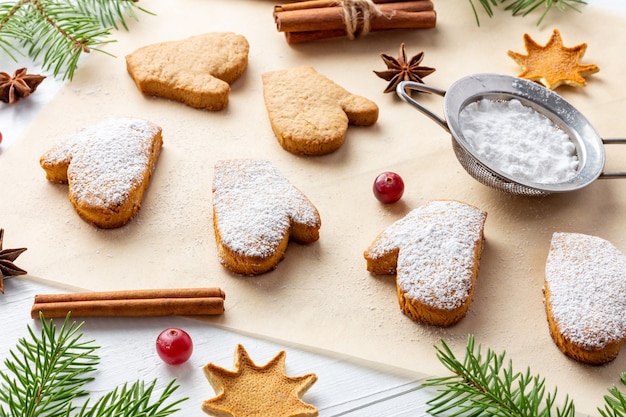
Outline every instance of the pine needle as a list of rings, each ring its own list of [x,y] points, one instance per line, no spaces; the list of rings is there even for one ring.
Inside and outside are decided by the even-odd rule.
[[[562,406],[557,406],[557,389],[547,393],[545,385],[545,379],[538,375],[533,375],[528,368],[525,372],[517,372],[513,370],[511,361],[505,360],[505,353],[497,354],[489,349],[484,353],[480,345],[476,346],[473,335],[468,335],[464,359],[460,361],[442,339],[440,347],[435,346],[438,359],[453,374],[445,377],[427,379],[423,386],[436,388],[437,395],[427,402],[429,413],[435,416],[462,417],[496,416],[501,417],[572,417],[576,415],[574,403],[568,396],[564,397]],[[604,406],[597,409],[602,417],[626,417],[626,395],[618,387],[613,386],[604,397]],[[626,371],[620,374],[621,383],[626,386]]]
[[[0,49],[16,61],[16,55],[22,52],[55,76],[61,75],[63,79],[72,79],[82,54],[97,50],[97,46],[112,42],[109,38],[113,30],[122,27],[128,31],[127,19],[138,20],[136,11],[149,12],[138,6],[134,0],[82,0],[78,1],[66,0],[0,0]]]
[[[543,6],[543,11],[537,22],[537,26],[541,23],[549,12],[554,9],[562,12],[568,9],[580,11],[576,6],[587,4],[585,0],[478,0],[487,16],[491,18],[494,14],[494,9],[500,6],[504,6],[504,10],[511,12],[512,16],[526,16]],[[469,0],[471,6],[477,23],[480,26],[479,16],[473,0]]]
[[[4,363],[7,370],[0,373],[0,417],[104,417],[114,416],[125,417],[166,417],[178,410],[176,407],[187,398],[170,401],[170,397],[178,387],[173,380],[168,384],[158,398],[154,399],[156,380],[146,386],[142,380],[116,388],[97,400],[91,407],[89,394],[83,387],[95,378],[91,375],[100,361],[95,352],[98,348],[93,341],[82,341],[83,335],[79,331],[83,323],[69,322],[69,314],[58,331],[52,320],[47,322],[41,316],[42,328],[40,334],[36,334],[29,325],[28,329],[29,337],[20,339]],[[82,397],[86,398],[80,410],[74,405],[74,401]]]
[[[536,417],[546,417],[555,415],[559,417],[575,417],[575,409],[573,401],[566,396],[562,407],[554,406],[558,391],[546,392],[545,379],[537,375],[532,375],[530,371],[522,372],[514,372],[511,361],[505,360],[505,353],[497,354],[489,349],[483,354],[480,345],[475,347],[474,338],[470,335],[467,342],[465,357],[461,363],[443,340],[441,347],[436,347],[438,357],[442,364],[452,372],[452,376],[428,379],[424,385],[438,388],[438,395],[427,403],[431,408],[427,411],[435,415],[444,415],[452,417],[469,416]]]
[[[626,417],[626,397],[624,393],[619,390],[616,386],[611,387],[608,394],[604,396],[605,403],[604,408],[598,410],[602,417]],[[622,384],[626,385],[626,373],[622,372],[620,378]]]
[[[38,337],[29,326],[30,340],[23,338],[19,340],[16,348],[10,352],[10,358],[4,362],[10,374],[0,372],[0,377],[4,382],[0,390],[0,402],[9,406],[11,416],[59,416],[64,414],[65,410],[71,409],[71,403],[74,399],[88,394],[81,387],[94,378],[87,375],[96,368],[98,359],[93,353],[97,347],[88,342],[80,342],[78,332],[80,326],[66,320],[58,333],[52,323],[44,325]]]

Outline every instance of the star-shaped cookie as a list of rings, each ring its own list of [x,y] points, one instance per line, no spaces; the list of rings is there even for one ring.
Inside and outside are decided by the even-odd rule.
[[[508,55],[522,67],[519,77],[539,82],[552,91],[561,85],[567,85],[577,87],[582,87],[586,85],[585,77],[599,71],[597,65],[593,64],[581,65],[579,61],[585,53],[588,44],[584,43],[571,47],[564,47],[560,32],[556,28],[546,46],[542,46],[537,43],[526,33],[523,37],[527,55],[508,50]]]
[[[202,408],[204,412],[212,416],[227,417],[313,417],[318,416],[317,408],[309,404],[303,402],[300,398],[317,379],[315,374],[308,374],[296,377],[285,376],[285,351],[281,351],[264,366],[258,366],[253,362],[243,346],[238,344],[235,354],[235,371],[230,371],[210,363],[203,368],[206,377],[216,392],[217,396],[203,402]]]

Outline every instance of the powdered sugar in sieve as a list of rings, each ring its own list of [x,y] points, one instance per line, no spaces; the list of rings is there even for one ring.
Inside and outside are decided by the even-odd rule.
[[[558,127],[547,117],[530,107],[523,105],[518,99],[498,100],[484,98],[464,106],[459,115],[459,123],[461,131],[467,143],[481,160],[489,162],[489,166],[495,170],[522,181],[530,181],[542,184],[554,184],[568,181],[577,174],[578,161],[575,144],[571,141],[567,133]]]

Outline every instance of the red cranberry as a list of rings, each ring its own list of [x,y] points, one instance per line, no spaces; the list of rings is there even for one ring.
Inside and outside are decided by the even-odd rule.
[[[373,191],[376,198],[383,203],[388,204],[397,202],[402,197],[404,190],[404,183],[401,177],[397,173],[391,172],[383,172],[376,177],[373,186]]]
[[[193,349],[193,345],[192,340],[188,333],[181,329],[177,328],[168,328],[159,334],[156,341],[156,349],[159,356],[163,361],[171,365],[177,365],[186,362],[191,356]]]

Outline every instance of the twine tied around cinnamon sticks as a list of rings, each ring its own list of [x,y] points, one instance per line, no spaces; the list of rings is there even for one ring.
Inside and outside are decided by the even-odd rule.
[[[186,288],[182,289],[157,289],[93,292],[83,292],[64,294],[40,294],[35,296],[33,305],[31,309],[31,318],[38,318],[41,313],[46,318],[61,318],[66,317],[68,313],[75,317],[143,317],[177,315],[190,316],[224,314],[224,306],[225,294],[220,288]]]
[[[372,0],[345,0],[337,2],[342,6],[347,37],[351,40],[358,36],[364,36],[369,33],[371,24],[370,24],[372,17],[383,15],[382,11],[378,8]]]
[[[292,44],[324,39],[346,36],[351,40],[366,35],[371,32],[394,29],[422,29],[436,27],[436,14],[432,0],[309,0],[281,5],[274,7],[274,19],[279,32],[284,32],[288,43]]]

